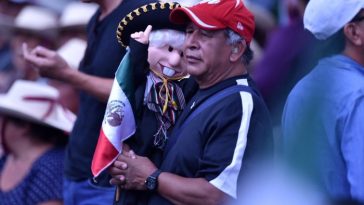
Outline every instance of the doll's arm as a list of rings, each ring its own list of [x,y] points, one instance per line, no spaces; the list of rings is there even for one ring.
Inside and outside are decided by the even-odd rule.
[[[133,69],[133,74],[135,85],[136,87],[146,81],[146,77],[149,71],[148,55],[149,37],[152,27],[148,26],[145,31],[137,32],[131,34],[130,43],[129,45],[130,49],[130,62]]]
[[[149,44],[149,38],[152,28],[151,24],[150,26],[149,24],[144,31],[136,32],[132,34],[131,33],[131,38],[143,44]]]

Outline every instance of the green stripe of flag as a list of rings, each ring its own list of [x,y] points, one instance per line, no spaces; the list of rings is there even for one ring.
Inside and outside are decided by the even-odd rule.
[[[134,90],[133,73],[133,69],[131,68],[130,61],[130,52],[128,48],[127,51],[122,60],[116,72],[115,77],[119,85],[127,97],[132,106],[133,104],[134,106]]]

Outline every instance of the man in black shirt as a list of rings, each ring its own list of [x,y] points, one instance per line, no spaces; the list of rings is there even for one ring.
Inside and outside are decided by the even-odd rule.
[[[183,111],[175,126],[167,143],[162,164],[158,169],[148,158],[127,153],[120,155],[110,171],[114,177],[110,182],[120,184],[123,188],[149,191],[151,197],[146,204],[221,204],[233,199],[239,199],[239,189],[244,177],[244,173],[262,159],[271,154],[273,141],[268,111],[259,94],[253,86],[247,71],[247,65],[251,59],[252,53],[249,47],[254,31],[254,18],[240,0],[215,0],[211,1],[203,1],[195,6],[178,8],[173,10],[170,17],[172,22],[187,24],[184,55],[187,63],[187,71],[197,82],[200,89]]]

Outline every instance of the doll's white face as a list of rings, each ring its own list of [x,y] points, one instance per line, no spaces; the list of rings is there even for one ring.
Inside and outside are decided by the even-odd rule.
[[[167,77],[178,77],[185,76],[186,74],[186,68],[183,57],[183,53],[181,49],[177,49],[169,45],[162,46],[164,47],[149,46],[148,51],[148,63],[150,64],[150,68],[156,71],[157,72],[162,74]]]

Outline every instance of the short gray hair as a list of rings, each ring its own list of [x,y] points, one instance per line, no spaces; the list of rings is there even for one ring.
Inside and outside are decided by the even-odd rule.
[[[235,32],[233,30],[229,29],[226,29],[224,30],[227,37],[227,44],[230,45],[234,45],[240,42],[243,42],[245,39]],[[248,44],[247,45],[246,49],[244,52],[241,60],[243,64],[247,66],[253,58],[253,52]]]
[[[149,42],[150,46],[158,47],[162,47],[167,45],[171,45],[173,47],[177,49],[182,49],[185,39],[185,33],[183,32],[171,29],[160,29],[151,32],[149,38]]]

